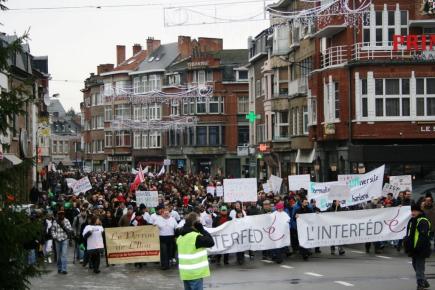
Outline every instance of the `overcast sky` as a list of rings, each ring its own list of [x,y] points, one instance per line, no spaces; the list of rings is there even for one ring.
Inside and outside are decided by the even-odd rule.
[[[49,63],[49,71],[52,77],[50,84],[50,94],[59,93],[61,102],[67,110],[71,107],[78,111],[82,97],[83,80],[92,72],[96,72],[96,66],[101,63],[114,63],[116,59],[115,46],[119,44],[127,45],[127,58],[131,56],[132,52],[131,46],[135,43],[139,43],[145,46],[147,36],[151,36],[165,43],[177,41],[177,35],[216,37],[224,39],[224,48],[247,48],[247,38],[257,34],[267,27],[267,21],[253,21],[218,24],[165,27],[164,20],[173,22],[182,21],[187,24],[204,21],[213,21],[206,15],[213,15],[219,18],[244,19],[262,13],[263,2],[256,0],[137,0],[9,0],[6,4],[9,8],[52,7],[68,6],[146,4],[151,6],[143,7],[94,8],[76,9],[35,10],[13,10],[1,13],[0,21],[3,25],[0,30],[10,34],[15,33],[20,34],[30,28],[30,48],[33,55],[48,55]],[[206,6],[190,8],[206,16],[202,16],[184,9],[180,12],[173,10],[167,12],[165,19],[163,5],[153,6],[149,4],[180,5],[187,4],[204,4],[217,3],[217,6]],[[237,1],[251,1],[252,3],[225,5],[219,3]],[[267,5],[275,1],[266,1]]]

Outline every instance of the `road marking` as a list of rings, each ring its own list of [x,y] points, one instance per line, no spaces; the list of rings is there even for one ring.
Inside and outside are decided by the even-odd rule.
[[[282,265],[279,267],[283,268],[288,269],[294,269],[294,267],[286,265]]]
[[[312,272],[305,272],[304,274],[316,277],[323,277],[323,275],[321,274],[316,273]]]
[[[380,255],[376,255],[376,257],[386,259],[393,259],[390,257]]]
[[[408,280],[410,279],[406,277],[402,277],[399,279],[404,280]]]
[[[344,281],[334,281],[334,283],[342,285],[348,287],[352,287],[355,285]]]
[[[272,261],[266,260],[260,260],[263,262],[268,263],[272,263]]]
[[[360,254],[364,254],[364,252],[355,250],[353,250],[350,252]]]
[[[411,264],[412,264],[412,261],[409,261],[406,263]]]

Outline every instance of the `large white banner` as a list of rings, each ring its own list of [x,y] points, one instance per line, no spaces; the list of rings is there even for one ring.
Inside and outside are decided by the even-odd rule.
[[[302,188],[307,190],[310,184],[310,175],[308,174],[304,174],[306,175],[292,175],[288,176],[289,190],[294,191],[300,190]]]
[[[341,200],[342,206],[351,206],[370,201],[371,199],[381,197],[383,192],[383,180],[385,167],[384,165],[365,174],[357,175],[352,179],[347,180],[347,185],[350,191],[351,192],[343,192],[343,196],[349,196],[349,198]],[[340,187],[343,183],[339,181],[334,182],[318,183],[311,182],[308,192],[308,199],[315,199],[317,207],[322,211],[326,210],[332,203],[335,198],[330,197],[331,187]],[[337,197],[335,193],[333,197]]]
[[[408,190],[412,191],[412,176],[410,175],[403,175],[401,176],[391,176],[389,177],[391,185],[399,187],[401,191],[405,191]]]
[[[224,201],[227,202],[237,202],[235,201],[248,202],[257,201],[257,178],[238,178],[236,179],[224,179]]]
[[[297,219],[298,236],[300,245],[305,248],[310,248],[326,246],[350,244],[402,239],[406,233],[406,227],[411,215],[410,206],[400,207],[377,209],[338,212],[306,214],[301,214]]]
[[[290,245],[290,240],[289,225],[290,217],[284,212],[273,212],[275,213],[252,216],[247,216],[243,218],[231,220],[216,228],[209,228],[205,229],[212,235],[215,243],[214,247],[208,249],[209,254],[219,254],[240,252],[250,250],[265,250],[285,247]]]
[[[84,193],[89,190],[92,189],[92,186],[90,182],[88,177],[85,177],[81,179],[70,185],[73,190],[73,192],[76,196],[77,195],[81,193]]]

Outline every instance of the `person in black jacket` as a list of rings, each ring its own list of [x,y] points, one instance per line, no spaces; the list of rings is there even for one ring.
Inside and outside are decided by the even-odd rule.
[[[306,197],[303,197],[301,200],[301,207],[296,210],[295,214],[296,220],[301,214],[312,213],[313,213],[313,211],[309,206],[309,205],[308,201]],[[308,258],[310,254],[309,250],[300,246],[299,247],[299,251],[302,257],[305,261],[309,259]]]
[[[411,208],[411,215],[412,217],[408,223],[406,235],[403,241],[405,250],[409,257],[412,257],[412,264],[416,274],[417,286],[417,290],[421,290],[431,287],[425,277],[425,260],[431,256],[431,248],[429,232],[431,227],[430,222],[425,216],[423,210],[417,205],[413,205]]]

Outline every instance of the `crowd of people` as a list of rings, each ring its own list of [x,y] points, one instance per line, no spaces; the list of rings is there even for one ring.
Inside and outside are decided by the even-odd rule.
[[[34,217],[40,219],[44,226],[38,246],[33,249],[49,263],[53,260],[53,250],[55,254],[59,273],[67,274],[67,257],[68,247],[74,247],[74,262],[78,261],[84,266],[89,266],[95,273],[99,273],[100,257],[104,257],[104,228],[152,225],[159,227],[160,236],[161,258],[160,265],[163,271],[177,264],[176,245],[176,238],[184,222],[184,217],[191,212],[195,212],[200,216],[201,224],[206,228],[217,227],[229,221],[247,216],[271,213],[275,211],[284,211],[290,218],[289,228],[291,239],[291,245],[285,248],[264,251],[260,253],[263,259],[268,259],[281,264],[286,257],[299,254],[305,261],[311,256],[321,252],[320,248],[306,249],[299,247],[297,229],[297,218],[304,213],[320,212],[315,200],[308,200],[306,190],[302,189],[295,192],[288,191],[285,179],[279,193],[258,191],[258,201],[247,203],[238,202],[226,204],[223,199],[207,192],[207,186],[220,186],[224,177],[201,174],[168,173],[160,176],[147,175],[136,190],[158,191],[158,207],[148,208],[143,204],[136,204],[135,190],[130,187],[136,175],[130,173],[112,172],[104,172],[84,174],[74,173],[48,172],[43,191],[32,189],[31,198],[35,206]],[[329,212],[410,205],[414,204],[410,190],[400,193],[395,199],[391,193],[381,199],[374,199],[369,203],[343,208],[338,201],[334,201],[327,210]],[[74,194],[68,186],[66,178],[80,178],[87,175],[93,188],[85,193]],[[433,199],[430,195],[419,199],[416,203],[425,213],[431,223],[435,225],[435,209],[433,205]],[[400,252],[402,248],[402,241],[374,242],[374,252],[379,254],[385,246],[393,246]],[[211,263],[229,263],[229,254],[210,256]],[[331,255],[344,255],[346,250],[340,245],[330,247]],[[236,260],[239,265],[245,263],[245,253],[236,253]],[[366,243],[365,248],[368,254],[371,248],[371,243]],[[256,254],[249,251],[249,258]],[[136,267],[143,267],[140,262]],[[432,238],[434,230],[430,230]]]

